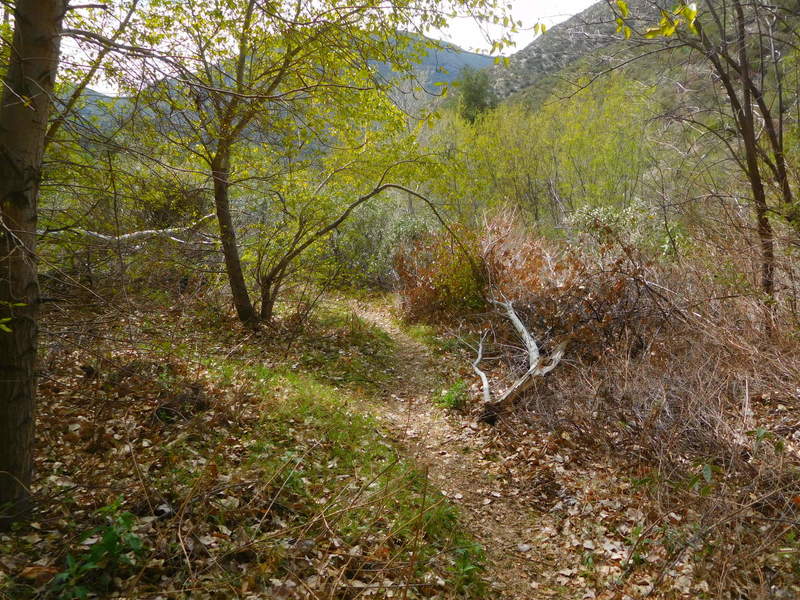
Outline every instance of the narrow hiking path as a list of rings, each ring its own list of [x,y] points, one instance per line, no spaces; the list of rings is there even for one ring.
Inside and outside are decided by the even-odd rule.
[[[411,337],[399,327],[386,306],[358,304],[352,306],[360,317],[382,329],[392,337],[397,346],[394,378],[384,403],[376,407],[379,417],[393,433],[396,439],[428,474],[433,483],[452,501],[461,507],[463,523],[486,551],[486,577],[492,589],[492,597],[519,599],[553,597],[552,593],[541,594],[543,569],[550,571],[558,565],[538,550],[535,541],[538,532],[547,527],[546,517],[532,509],[516,489],[512,489],[498,476],[492,441],[497,432],[469,420],[467,416],[438,407],[432,398],[451,382],[453,367],[424,344]]]
[[[632,600],[640,598],[688,599],[708,591],[708,584],[697,580],[683,554],[671,559],[665,546],[648,537],[656,526],[668,529],[681,521],[681,516],[671,512],[672,523],[648,524],[647,501],[642,489],[632,482],[628,466],[614,459],[613,454],[577,441],[567,430],[552,431],[521,419],[492,426],[475,423],[470,415],[438,407],[433,398],[459,379],[474,381],[468,356],[451,351],[439,352],[403,330],[388,303],[351,302],[351,308],[359,317],[385,331],[397,344],[392,380],[373,410],[439,489],[461,509],[463,525],[486,550],[485,578],[491,590],[487,597],[511,600],[569,599],[586,600]]]

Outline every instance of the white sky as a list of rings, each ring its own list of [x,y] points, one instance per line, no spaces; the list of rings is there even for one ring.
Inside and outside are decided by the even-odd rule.
[[[506,49],[502,54],[511,54],[527,46],[535,37],[532,27],[538,22],[542,23],[549,27],[567,19],[594,4],[598,0],[506,0],[512,7],[512,14],[515,20],[523,21],[523,28],[517,33],[512,35],[517,47]],[[467,50],[488,52],[491,47],[491,42],[487,41],[487,37],[473,20],[468,18],[460,18],[453,21],[448,29],[441,32],[442,38],[458,45]]]

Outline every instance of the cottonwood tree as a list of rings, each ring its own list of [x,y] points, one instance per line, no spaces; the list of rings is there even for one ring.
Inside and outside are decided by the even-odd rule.
[[[492,87],[488,71],[475,69],[467,66],[460,73],[458,82],[460,87],[459,92],[459,111],[462,117],[472,124],[480,114],[496,107],[497,99]]]
[[[368,1],[357,5],[339,0],[261,3],[250,0],[205,2],[164,0],[151,4],[148,22],[151,32],[151,46],[159,48],[159,59],[144,61],[144,71],[151,77],[149,114],[165,139],[182,149],[186,160],[195,161],[211,181],[226,270],[237,315],[243,323],[253,326],[261,319],[249,294],[239,248],[231,191],[237,185],[237,177],[254,166],[241,162],[253,146],[294,147],[299,145],[346,146],[342,119],[352,125],[352,117],[363,116],[360,129],[374,127],[374,92],[385,93],[391,84],[381,79],[373,65],[377,62],[390,63],[398,73],[408,71],[425,43],[422,38],[397,33],[413,26],[424,29],[445,26],[447,12],[460,8],[485,17],[498,11],[494,0],[476,0],[436,3],[419,0]],[[264,179],[277,174],[263,172],[255,176]]]
[[[293,161],[279,179],[269,184],[264,194],[255,197],[253,211],[260,216],[249,228],[252,239],[247,243],[254,258],[253,270],[261,298],[260,316],[263,321],[271,321],[276,302],[284,288],[299,268],[307,279],[310,275],[309,262],[325,263],[334,260],[328,255],[331,247],[326,244],[358,209],[373,199],[399,189],[395,183],[411,179],[420,161],[411,136],[403,135],[403,114],[383,97],[382,112],[395,114],[394,126],[386,119],[383,127],[366,136],[358,150],[354,152],[348,150],[328,151],[315,160]],[[308,261],[308,255],[315,253],[318,261]]]

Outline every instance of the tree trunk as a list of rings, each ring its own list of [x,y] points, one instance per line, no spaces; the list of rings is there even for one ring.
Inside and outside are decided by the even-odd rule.
[[[285,274],[285,265],[284,268],[273,269],[270,274],[263,276],[260,282],[261,292],[261,302],[260,313],[261,321],[267,323],[271,322],[274,316],[275,305],[279,296]],[[286,261],[285,257],[282,262]],[[279,264],[279,267],[283,266]]]
[[[774,325],[775,271],[774,231],[768,217],[768,211],[765,199],[757,196],[755,209],[757,225],[761,254],[761,287],[766,298],[764,304],[764,325],[765,333],[769,336],[773,335]]]
[[[737,116],[745,149],[747,173],[753,195],[761,254],[761,286],[766,299],[764,306],[765,332],[770,335],[773,329],[773,314],[775,295],[775,272],[774,233],[768,215],[769,209],[758,154],[758,137],[756,120],[753,109],[753,100],[747,42],[746,19],[741,1],[734,0],[734,7],[738,37],[737,41],[739,65],[738,76],[742,90],[741,113]],[[764,118],[769,118],[769,114],[764,114]],[[735,103],[731,106],[736,110]]]
[[[698,22],[696,26],[700,34],[701,45],[695,47],[706,54],[726,92],[738,134],[744,147],[744,162],[743,169],[750,185],[756,220],[756,230],[759,238],[761,269],[760,285],[765,298],[763,305],[765,334],[772,335],[775,292],[775,244],[774,233],[769,217],[769,209],[759,155],[759,134],[753,109],[754,89],[756,104],[760,106],[762,117],[768,122],[765,128],[769,133],[772,123],[769,111],[762,101],[761,93],[753,83],[749,62],[747,39],[747,24],[742,3],[734,0],[733,5],[737,35],[735,45],[738,64],[735,69],[730,66],[735,63],[726,46],[721,46],[713,42]],[[772,147],[777,156],[783,160],[781,143],[775,141]],[[781,180],[784,197],[787,192],[791,199],[791,189],[787,189]],[[743,158],[733,154],[738,162]]]
[[[236,311],[241,322],[249,326],[257,326],[258,318],[250,299],[244,279],[235,232],[230,213],[229,194],[229,152],[226,148],[222,148],[217,152],[212,165],[212,172],[216,213],[220,230],[220,235],[229,283],[231,290]]]
[[[772,310],[771,306],[775,298],[775,265],[774,232],[768,216],[769,210],[763,181],[758,161],[754,124],[752,119],[746,117],[743,121],[742,133],[745,149],[748,179],[753,196],[756,220],[756,227],[761,253],[761,288],[766,298],[765,311],[765,327],[768,332],[772,329]]]
[[[262,287],[260,316],[262,321],[268,323],[272,320],[274,313],[274,307],[277,294],[273,294],[272,291],[271,285],[267,284]]]
[[[5,75],[0,107],[0,269],[0,320],[9,331],[0,331],[0,529],[7,528],[30,509],[30,486],[33,469],[33,461],[39,292],[35,252],[36,242],[37,205],[42,157],[51,96],[59,60],[61,27],[66,7],[65,0],[17,0],[15,12],[15,27],[8,69]]]

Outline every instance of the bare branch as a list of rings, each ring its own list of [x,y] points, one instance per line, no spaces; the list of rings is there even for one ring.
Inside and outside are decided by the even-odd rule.
[[[215,213],[210,213],[191,224],[186,226],[157,230],[143,230],[115,236],[87,230],[75,228],[65,228],[54,231],[45,231],[39,232],[40,236],[51,234],[58,234],[68,232],[78,234],[108,243],[125,243],[158,236],[165,237],[173,241],[181,243],[189,243],[176,237],[172,234],[180,233],[194,228],[203,222],[215,216]]]
[[[522,339],[528,353],[528,359],[529,369],[538,364],[540,357],[540,352],[537,344],[517,315],[513,308],[513,305],[511,301],[500,302],[492,299],[493,304],[504,308],[507,316]]]
[[[491,394],[489,381],[485,373],[478,367],[483,357],[483,344],[486,336],[485,332],[480,339],[476,360],[471,365],[480,378],[482,383],[484,403],[489,404],[491,401]]]
[[[501,411],[528,390],[533,384],[536,377],[541,377],[547,374],[557,366],[563,357],[567,346],[566,340],[559,344],[549,356],[543,357],[540,352],[538,345],[515,311],[511,301],[504,301],[490,300],[493,304],[504,309],[504,313],[522,339],[528,353],[528,370],[519,378],[495,401],[491,401],[488,378],[477,367],[482,357],[483,337],[479,346],[478,359],[472,364],[473,368],[482,379],[485,408],[483,421],[492,422]]]

